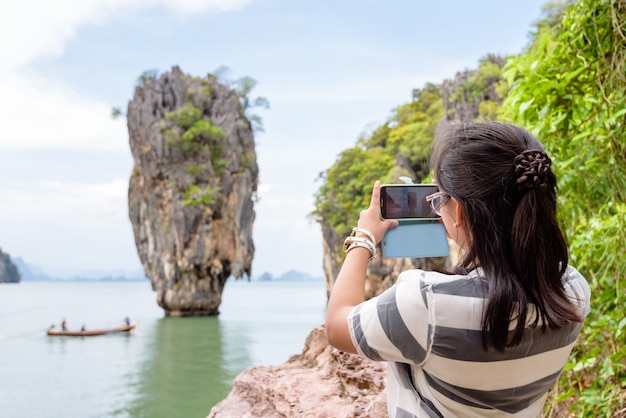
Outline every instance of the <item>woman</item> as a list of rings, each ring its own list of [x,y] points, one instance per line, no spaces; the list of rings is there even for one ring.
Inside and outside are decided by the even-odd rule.
[[[586,280],[568,262],[567,245],[556,218],[556,179],[551,169],[551,162],[540,143],[527,131],[516,126],[490,122],[454,125],[436,135],[431,157],[431,164],[439,191],[428,198],[450,237],[462,250],[461,264],[452,275],[420,270],[409,270],[401,273],[395,285],[377,297],[364,302],[364,282],[368,262],[387,229],[397,226],[397,221],[379,219],[380,183],[375,183],[369,208],[361,212],[355,232],[347,240],[347,254],[329,299],[326,326],[329,342],[339,349],[388,363],[387,396],[389,415],[395,417],[472,417],[540,416],[549,389],[562,371],[588,312],[590,291]]]

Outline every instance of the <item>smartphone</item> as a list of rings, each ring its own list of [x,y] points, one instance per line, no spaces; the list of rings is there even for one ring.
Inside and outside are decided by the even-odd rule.
[[[413,220],[426,220],[439,219],[439,216],[432,209],[430,204],[425,198],[429,195],[438,191],[437,185],[433,184],[385,184],[381,186],[380,201],[380,213],[382,219]]]
[[[449,255],[449,248],[447,236],[444,226],[440,223],[436,221],[401,221],[398,226],[390,229],[386,232],[381,242],[383,256],[387,258],[412,258],[441,257]]]

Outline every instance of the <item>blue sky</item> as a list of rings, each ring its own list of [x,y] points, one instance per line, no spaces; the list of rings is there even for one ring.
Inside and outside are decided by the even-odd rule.
[[[260,182],[253,236],[256,248],[252,275],[269,272],[277,276],[291,269],[322,276],[322,243],[320,227],[306,217],[313,208],[313,196],[319,185],[318,174],[331,166],[341,151],[352,146],[360,135],[385,121],[393,108],[410,100],[412,89],[453,77],[457,71],[476,67],[478,60],[488,53],[517,54],[525,47],[533,22],[539,18],[544,1],[530,0],[451,1],[261,0],[56,0],[11,0],[0,3],[0,128],[0,249],[51,274],[68,276],[88,271],[140,271],[128,214],[126,197],[132,161],[124,119],[111,120],[112,107],[126,108],[138,76],[146,70],[168,71],[174,64],[190,75],[203,76],[221,66],[230,67],[232,80],[247,75],[259,82],[252,94],[268,98],[271,109],[257,111],[264,120],[265,132],[256,135]]]

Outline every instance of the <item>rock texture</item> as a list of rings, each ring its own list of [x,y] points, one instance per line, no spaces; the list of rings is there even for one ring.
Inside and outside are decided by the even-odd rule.
[[[253,196],[257,189],[258,173],[253,132],[235,91],[221,84],[211,75],[202,79],[185,75],[177,66],[156,78],[147,78],[136,89],[127,111],[129,141],[134,161],[134,169],[129,182],[128,205],[137,249],[146,274],[157,293],[157,301],[167,315],[217,315],[224,285],[228,277],[240,278],[250,273],[254,250],[252,228],[254,219]]]
[[[20,282],[21,276],[16,266],[12,261],[9,254],[5,253],[4,254],[0,248],[0,283],[10,282],[15,283]]]
[[[465,71],[456,73],[453,79],[444,80],[442,86],[442,96],[445,113],[445,121],[471,121],[480,116],[480,104],[489,101],[494,102],[501,106],[502,100],[497,91],[497,83],[501,78],[498,76],[487,77],[479,81],[475,80],[478,70],[467,70]],[[490,55],[485,58],[485,62],[494,64],[500,67],[504,67],[504,58],[494,55]],[[481,88],[476,88],[477,83]]]
[[[228,397],[211,409],[209,418],[251,418],[255,417],[274,418],[312,417],[319,418],[387,417],[385,390],[385,363],[370,362],[359,356],[346,353],[328,346],[324,327],[320,326],[314,329],[307,338],[302,354],[292,356],[287,362],[279,366],[257,366],[242,372],[234,381],[233,388]]]

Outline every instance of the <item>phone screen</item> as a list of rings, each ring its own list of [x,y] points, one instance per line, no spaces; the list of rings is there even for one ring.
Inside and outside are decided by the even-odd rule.
[[[384,219],[438,219],[439,217],[432,209],[429,202],[425,198],[429,195],[438,191],[438,187],[435,185],[413,184],[409,185],[400,184],[398,185],[381,185],[381,192],[380,203],[381,217]]]

